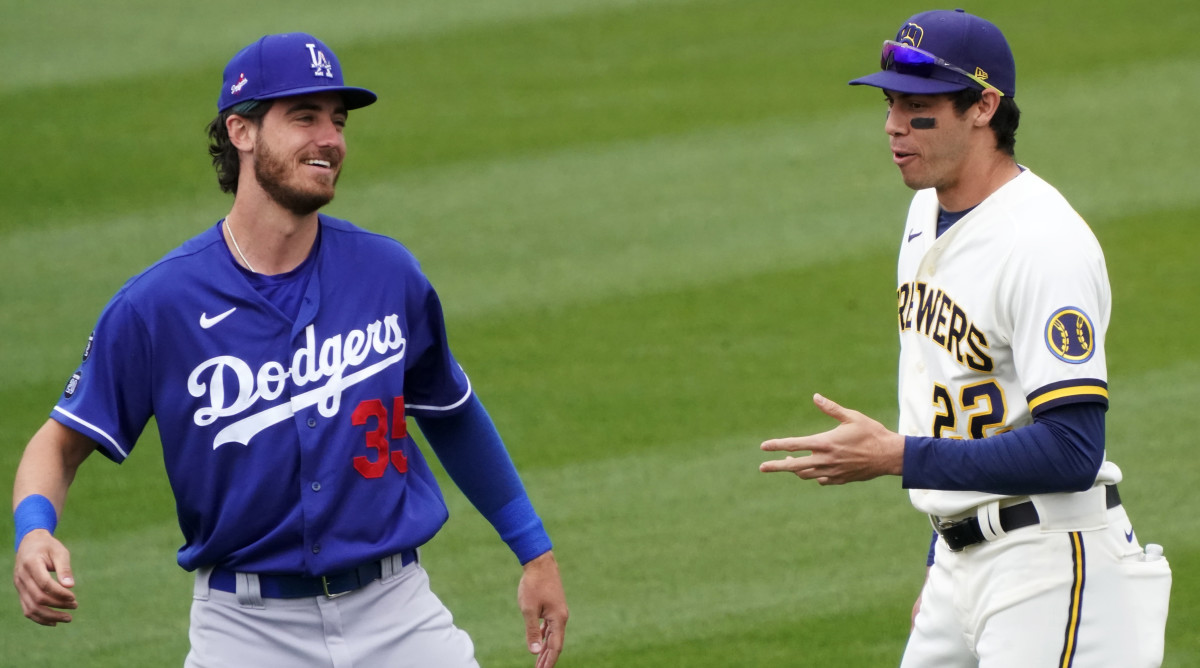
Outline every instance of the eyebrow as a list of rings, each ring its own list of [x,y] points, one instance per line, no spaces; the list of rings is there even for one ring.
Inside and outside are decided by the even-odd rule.
[[[302,111],[322,111],[323,107],[315,102],[307,101],[298,101],[288,108],[286,112],[288,115]],[[344,105],[339,104],[333,111],[334,114],[348,115],[348,111]]]

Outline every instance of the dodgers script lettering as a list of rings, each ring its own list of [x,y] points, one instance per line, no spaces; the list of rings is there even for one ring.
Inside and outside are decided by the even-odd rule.
[[[188,391],[194,397],[207,399],[209,404],[195,411],[193,419],[197,426],[208,426],[221,418],[241,415],[260,399],[271,401],[283,396],[289,382],[297,388],[325,380],[324,384],[309,391],[291,395],[281,403],[243,418],[223,428],[214,439],[213,448],[229,443],[248,445],[250,440],[261,431],[290,417],[297,411],[315,405],[323,417],[332,417],[338,413],[344,389],[375,375],[403,359],[407,342],[400,328],[398,315],[393,314],[369,324],[365,329],[329,336],[317,346],[314,326],[310,324],[305,330],[305,345],[295,351],[288,369],[275,360],[265,363],[256,372],[242,359],[228,355],[214,357],[198,365],[188,377]],[[387,356],[364,366],[373,353]]]

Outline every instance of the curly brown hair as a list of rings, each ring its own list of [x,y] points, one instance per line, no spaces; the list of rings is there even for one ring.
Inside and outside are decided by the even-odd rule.
[[[236,105],[222,112],[209,124],[207,131],[210,141],[208,150],[215,168],[220,188],[223,192],[236,194],[240,170],[240,165],[238,151],[229,138],[226,122],[230,116],[237,115],[259,125],[271,105],[253,99]]]

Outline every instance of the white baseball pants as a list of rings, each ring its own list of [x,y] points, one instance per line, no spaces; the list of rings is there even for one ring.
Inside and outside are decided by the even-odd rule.
[[[1009,668],[1029,666],[1065,668],[1156,668],[1162,664],[1171,572],[1161,553],[1145,553],[1135,538],[1123,506],[1108,510],[1107,527],[1086,531],[1047,531],[1041,526],[1026,527],[956,553],[938,539],[934,563],[922,593],[921,606],[902,661],[901,668]]]

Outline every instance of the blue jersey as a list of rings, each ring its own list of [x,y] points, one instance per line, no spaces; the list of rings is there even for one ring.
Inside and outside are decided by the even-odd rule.
[[[319,243],[297,318],[288,317],[258,292],[231,260],[218,223],[126,283],[102,312],[81,364],[51,417],[95,440],[104,455],[120,463],[128,456],[152,415],[156,419],[184,540],[177,559],[187,571],[210,564],[246,572],[320,575],[425,544],[448,518],[443,497],[422,455],[407,432],[405,416],[444,416],[465,405],[471,394],[470,383],[448,348],[439,298],[409,251],[393,239],[362,230],[347,222],[321,215]]]

